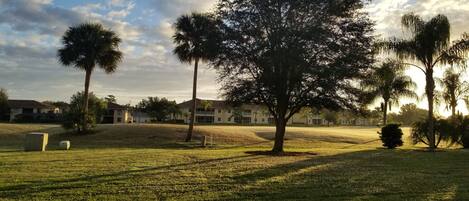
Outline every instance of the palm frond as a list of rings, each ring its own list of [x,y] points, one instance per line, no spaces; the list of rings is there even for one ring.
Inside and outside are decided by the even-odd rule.
[[[183,15],[179,17],[174,25],[176,31],[173,37],[173,42],[176,46],[173,52],[181,62],[190,63],[196,59],[204,61],[212,59],[216,54],[218,50],[218,46],[221,40],[220,31],[218,27],[219,22],[210,14],[202,13],[193,13],[190,15]]]
[[[461,38],[461,39],[454,41],[452,45],[445,51],[442,54],[440,58],[441,62],[445,63],[446,64],[455,64],[461,67],[466,68],[466,64],[467,60],[466,59],[468,55],[469,51],[469,35],[466,33],[464,33]]]
[[[119,64],[122,60],[123,55],[118,49],[121,40],[115,32],[105,29],[100,23],[85,23],[74,27],[71,27],[67,30],[62,38],[63,47],[58,50],[57,56],[60,63],[66,66],[70,66],[72,65],[77,68],[92,71],[97,64],[107,73],[114,72]]]
[[[401,20],[401,24],[402,24],[404,28],[408,29],[411,33],[416,33],[420,32],[423,28],[425,24],[425,23],[419,16],[414,14],[415,13],[411,13],[404,15]]]

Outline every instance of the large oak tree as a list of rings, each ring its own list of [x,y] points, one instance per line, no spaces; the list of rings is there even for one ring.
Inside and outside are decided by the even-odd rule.
[[[356,85],[356,81],[361,78],[373,63],[372,36],[373,26],[366,13],[362,12],[363,2],[358,0],[219,0],[217,15],[224,24],[223,28],[224,38],[223,45],[216,60],[213,64],[219,73],[224,96],[230,101],[244,103],[249,102],[266,105],[276,124],[275,142],[272,152],[277,153],[283,152],[284,139],[286,124],[290,118],[304,107],[310,107],[331,109],[348,108],[358,108],[361,94]]]

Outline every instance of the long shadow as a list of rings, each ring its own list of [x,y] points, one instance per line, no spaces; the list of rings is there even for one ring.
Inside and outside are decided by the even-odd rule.
[[[469,200],[467,186],[469,182],[469,164],[465,160],[469,157],[469,153],[453,151],[434,153],[430,153],[408,150],[392,150],[378,149],[331,155],[323,155],[306,157],[291,163],[288,157],[284,158],[273,156],[244,155],[238,156],[194,161],[194,162],[142,168],[131,170],[59,180],[52,180],[36,182],[28,184],[13,185],[0,188],[0,197],[14,199],[29,197],[35,194],[50,191],[57,191],[69,189],[83,189],[110,184],[120,181],[124,182],[150,176],[168,174],[182,170],[206,169],[212,167],[237,167],[241,164],[253,162],[258,163],[280,160],[282,164],[271,166],[253,166],[253,170],[238,172],[227,172],[231,175],[222,175],[229,179],[219,186],[217,178],[208,177],[209,188],[203,190],[213,192],[228,191],[234,193],[223,195],[220,200],[323,200],[434,200],[441,199],[446,190],[455,187],[453,200]],[[176,184],[168,183],[163,185],[171,186]],[[198,185],[189,182],[185,185]],[[196,192],[183,192],[189,194]]]
[[[289,132],[287,131],[286,135],[285,140],[289,140],[300,139],[307,141],[319,141],[335,143],[343,143],[358,144],[363,143],[362,140],[359,140],[355,138],[342,136],[340,137],[336,136],[320,135],[310,135],[299,132]],[[257,132],[255,133],[257,136],[267,140],[273,141],[275,138],[275,133],[273,132],[268,132],[262,131],[264,132]]]
[[[235,182],[242,186],[236,193],[229,195],[222,199],[261,200],[395,200],[435,200],[444,199],[445,193],[440,189],[451,189],[452,185],[458,187],[453,200],[469,200],[468,190],[469,174],[465,169],[469,167],[469,163],[460,162],[454,166],[462,166],[455,169],[448,162],[444,153],[433,154],[415,151],[403,150],[386,150],[372,150],[348,153],[331,156],[319,156],[293,163],[280,165],[269,168],[254,171],[235,178]],[[448,171],[459,171],[448,179]],[[463,159],[469,156],[467,153],[459,157]],[[460,175],[464,178],[456,178]]]
[[[61,180],[53,180],[34,182],[28,184],[24,184],[0,187],[0,198],[5,198],[16,199],[37,193],[42,193],[48,191],[83,188],[89,187],[90,184],[95,185],[112,182],[127,180],[137,176],[142,176],[145,174],[155,175],[168,173],[177,169],[189,168],[193,166],[208,167],[214,164],[223,164],[225,165],[238,162],[260,158],[260,156],[244,155],[231,157],[210,159],[204,160],[199,160],[194,162],[160,166],[143,168],[136,170],[129,170],[105,174],[87,176]],[[152,172],[154,171],[160,171],[158,172]]]

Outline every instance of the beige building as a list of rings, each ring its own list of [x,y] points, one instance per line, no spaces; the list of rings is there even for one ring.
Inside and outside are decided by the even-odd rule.
[[[104,114],[102,118],[102,123],[107,124],[125,124],[132,123],[133,121],[133,117],[129,108],[115,103],[108,103],[106,112]]]
[[[228,105],[225,101],[215,100],[203,100],[197,99],[196,119],[195,119],[196,123],[209,124],[260,124],[258,125],[267,124],[274,124],[274,120],[265,106],[246,104],[239,107],[235,107]],[[301,112],[296,114],[289,120],[288,125],[334,125],[329,123],[319,114],[313,114],[310,112]],[[176,116],[176,119],[182,122],[186,123],[190,122],[191,105],[192,101],[187,101],[180,104],[181,113]],[[357,125],[355,120],[350,119],[349,121],[343,120],[344,121],[339,120],[338,124],[345,125]],[[366,119],[360,119],[360,125],[369,125]]]

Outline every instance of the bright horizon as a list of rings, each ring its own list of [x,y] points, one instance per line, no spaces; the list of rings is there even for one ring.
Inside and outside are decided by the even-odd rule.
[[[116,96],[120,104],[137,104],[140,100],[150,96],[166,97],[179,102],[191,99],[193,65],[181,64],[172,53],[173,45],[171,40],[172,24],[179,15],[195,11],[202,12],[211,10],[216,0],[167,0],[145,1],[117,0],[99,1],[39,0],[18,0],[12,1],[0,0],[0,67],[2,71],[0,78],[0,87],[6,88],[11,99],[26,99],[62,101],[69,101],[70,96],[76,92],[83,90],[84,72],[59,65],[56,58],[56,52],[60,45],[60,38],[67,27],[83,22],[91,21],[103,23],[107,27],[117,32],[123,40],[121,48],[125,55],[122,63],[115,74],[107,75],[98,69],[92,74],[91,91],[101,97],[112,94]],[[399,19],[404,13],[414,12],[422,16],[425,20],[438,14],[447,15],[452,25],[452,39],[458,39],[463,32],[469,32],[469,7],[469,0],[376,0],[365,8],[376,23],[376,34],[386,38],[394,36],[403,37]],[[203,64],[199,71],[198,97],[204,99],[220,99],[218,93],[219,85],[216,81],[216,73]],[[422,95],[425,84],[423,73],[413,67],[406,71],[418,85],[417,94]],[[442,104],[437,113],[446,117],[449,113]],[[461,100],[458,110],[467,114],[467,109]],[[420,108],[427,108],[426,100],[418,102]],[[413,100],[402,100],[400,104],[417,103]],[[441,77],[443,71],[440,67],[434,77]],[[393,112],[397,112],[398,107],[394,107]]]

